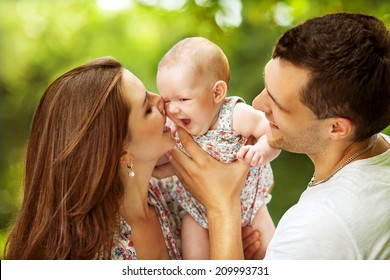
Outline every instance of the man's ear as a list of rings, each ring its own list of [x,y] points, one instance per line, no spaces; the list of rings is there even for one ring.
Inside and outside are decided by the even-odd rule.
[[[212,90],[213,94],[214,102],[218,104],[218,103],[222,102],[225,98],[227,93],[227,87],[228,89],[226,82],[220,80],[216,82],[215,83]]]
[[[341,139],[350,138],[353,133],[354,124],[349,120],[350,119],[340,117],[338,118],[334,118],[330,126],[329,133],[330,131],[330,137],[333,139]]]

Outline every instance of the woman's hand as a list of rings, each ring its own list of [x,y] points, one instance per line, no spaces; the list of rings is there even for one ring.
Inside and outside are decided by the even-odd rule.
[[[216,160],[202,150],[200,146],[196,144],[191,136],[182,129],[178,129],[180,139],[185,149],[191,157],[186,155],[177,148],[170,151],[170,160],[177,176],[185,187],[200,202],[206,207],[209,225],[210,245],[210,257],[213,259],[243,259],[241,231],[241,217],[240,194],[241,190],[244,185],[249,167],[247,163],[241,161],[237,161],[231,164],[225,164]]]
[[[225,207],[233,200],[237,200],[244,185],[248,170],[250,166],[246,163],[238,160],[230,164],[224,164],[215,159],[205,152],[193,139],[187,132],[180,128],[178,130],[180,140],[190,157],[186,155],[181,151],[177,147],[170,151],[170,161],[178,177],[182,183],[190,192],[194,197],[206,207],[209,212],[212,209],[221,209],[221,202]]]

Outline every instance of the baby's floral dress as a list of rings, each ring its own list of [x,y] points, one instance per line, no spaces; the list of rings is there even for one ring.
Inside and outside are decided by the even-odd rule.
[[[169,194],[166,190],[162,189],[156,184],[149,184],[148,201],[149,204],[155,206],[157,214],[159,219],[167,250],[171,259],[176,260],[181,260],[180,247],[180,224],[178,224],[177,214],[173,213],[173,201]],[[136,244],[131,240],[132,230],[131,226],[121,217],[119,217],[119,224],[120,232],[115,236],[111,251],[111,259],[126,260],[137,260]]]
[[[232,130],[232,122],[234,107],[239,102],[245,102],[242,98],[236,96],[226,97],[219,114],[218,125],[217,130],[210,130],[203,135],[199,136],[193,136],[194,140],[208,153],[216,159],[224,163],[231,163],[236,160],[236,155],[240,148],[245,145],[247,139]],[[259,167],[251,167],[248,173],[245,185],[241,192],[241,211],[242,209],[241,221],[242,227],[252,223],[254,217],[261,206],[269,201],[271,195],[267,193],[273,182],[273,173],[270,164]],[[187,191],[176,177],[171,178],[172,190],[172,195],[184,210],[180,214],[188,213],[204,228],[208,228],[208,224],[206,216],[206,208],[200,203]],[[185,153],[185,151],[176,133],[177,144]]]

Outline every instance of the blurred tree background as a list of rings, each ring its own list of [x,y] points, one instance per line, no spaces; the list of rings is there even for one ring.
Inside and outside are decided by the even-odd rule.
[[[18,210],[22,198],[23,166],[24,150],[32,117],[38,102],[45,89],[57,76],[74,67],[97,57],[114,56],[141,79],[149,90],[157,92],[155,81],[157,64],[165,52],[180,39],[190,36],[205,36],[222,47],[228,57],[231,65],[232,75],[229,94],[242,96],[249,104],[263,88],[263,69],[270,56],[275,41],[285,30],[311,17],[333,12],[347,11],[371,14],[381,19],[390,27],[390,2],[386,0],[341,0],[337,1],[315,0],[284,0],[279,1],[263,0],[88,0],[83,1],[67,0],[1,0],[0,5],[0,66],[0,120],[2,135],[0,150],[0,260],[8,232]],[[296,202],[310,179],[313,171],[310,160],[306,156],[284,152],[272,163],[275,179],[272,202],[268,206],[276,224],[284,212]],[[389,127],[384,131],[390,135]]]

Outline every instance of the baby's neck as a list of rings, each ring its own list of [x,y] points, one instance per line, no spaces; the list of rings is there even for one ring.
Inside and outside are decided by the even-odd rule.
[[[222,102],[216,111],[214,115],[213,121],[210,127],[209,126],[209,130],[216,130],[218,127],[218,119],[219,115],[223,102]]]

